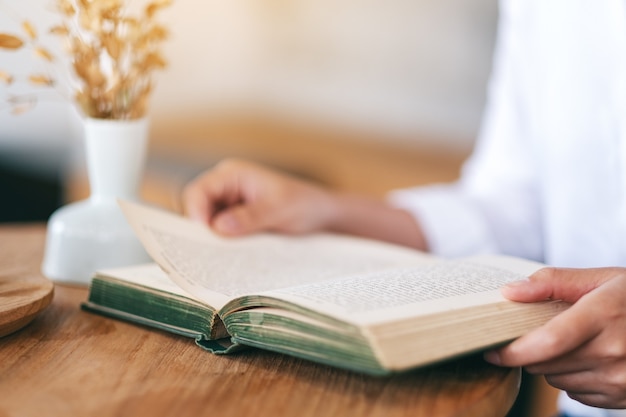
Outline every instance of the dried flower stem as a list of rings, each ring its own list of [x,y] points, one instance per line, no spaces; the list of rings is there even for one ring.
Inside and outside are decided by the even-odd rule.
[[[21,27],[19,32],[14,34],[8,33],[0,33],[0,49],[15,51],[24,48],[30,48],[37,57],[48,64],[54,62],[54,56],[39,42],[39,38],[34,26],[27,20],[21,19],[17,13],[9,7],[0,2],[0,8],[4,15],[14,18],[16,21],[21,22]],[[23,94],[21,95],[9,95],[5,100],[3,105],[0,110],[9,109],[15,114],[21,114],[34,107],[37,102],[35,94]],[[34,86],[55,87],[56,84],[53,78],[49,74],[37,73],[32,73],[24,79]],[[6,70],[0,67],[0,84],[4,85],[8,87],[17,82],[17,77]]]
[[[132,17],[127,14],[122,0],[100,0],[96,3],[85,0],[57,0],[57,4],[66,19],[67,38],[71,46],[74,70],[82,82],[81,88],[76,92],[76,99],[85,113],[92,117],[116,119],[136,119],[144,116],[147,110],[147,102],[152,89],[152,74],[154,70],[166,68],[166,63],[159,50],[160,43],[167,37],[166,29],[154,21],[154,16],[157,11],[171,4],[171,0],[154,0],[147,5],[140,16]]]
[[[87,116],[106,119],[136,119],[145,116],[149,97],[152,91],[152,75],[154,71],[165,68],[167,64],[160,52],[160,45],[169,36],[166,28],[155,21],[155,15],[162,9],[171,5],[172,0],[151,0],[136,17],[130,16],[123,0],[54,0],[56,9],[63,18],[63,23],[49,31],[63,38],[67,42],[74,72],[78,78],[79,85],[75,93],[75,100]],[[37,34],[34,28],[28,21],[23,21],[22,28],[28,41],[38,57],[48,62],[54,61],[54,56],[40,45],[36,44]],[[0,33],[0,49],[20,49],[26,43],[21,37],[12,34]],[[31,84],[52,86],[56,84],[53,78],[40,74],[34,74],[29,77]],[[0,69],[0,80],[10,85],[14,77]]]

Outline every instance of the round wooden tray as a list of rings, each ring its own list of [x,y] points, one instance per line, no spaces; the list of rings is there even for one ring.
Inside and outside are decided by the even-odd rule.
[[[18,330],[30,323],[43,309],[49,305],[52,299],[54,286],[52,282],[37,273],[28,273],[24,275],[16,274],[0,275],[0,338]]]

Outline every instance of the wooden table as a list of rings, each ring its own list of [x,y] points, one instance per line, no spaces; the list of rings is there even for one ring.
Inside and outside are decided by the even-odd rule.
[[[504,416],[513,403],[519,389],[520,373],[519,369],[500,369],[485,364],[478,355],[429,368],[384,378],[364,376],[269,352],[252,350],[227,357],[214,356],[198,348],[191,340],[84,312],[78,307],[87,295],[87,289],[56,285],[53,303],[24,329],[0,339],[0,416],[152,416],[196,416],[200,415],[239,416],[405,416]],[[42,258],[45,230],[43,225],[23,226],[2,225],[0,229],[0,286],[4,275],[19,273],[32,274],[39,270]]]

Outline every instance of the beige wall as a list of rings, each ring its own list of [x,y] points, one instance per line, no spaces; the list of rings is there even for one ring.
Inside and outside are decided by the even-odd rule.
[[[169,11],[173,37],[166,50],[173,66],[161,78],[153,106],[155,114],[174,112],[198,112],[240,105],[254,105],[277,111],[349,123],[370,124],[392,130],[427,131],[463,141],[473,137],[478,124],[484,98],[484,88],[488,73],[496,21],[496,4],[494,0],[237,0],[227,1],[209,0],[200,2],[180,1]]]
[[[164,49],[171,66],[157,77],[157,89],[152,99],[151,116],[161,121],[182,115],[203,115],[241,108],[268,111],[272,113],[399,132],[426,132],[444,138],[444,144],[469,147],[479,124],[496,23],[496,0],[175,0],[174,5],[162,14],[171,29],[171,38]],[[76,140],[77,130],[70,125],[72,111],[67,101],[52,93],[42,93],[43,99],[35,110],[18,117],[0,110],[0,150],[17,147],[35,152],[39,149],[64,147]],[[57,17],[50,13],[51,0],[0,0],[0,27],[7,31],[19,31],[19,21],[26,16],[39,27],[47,27]],[[13,53],[0,51],[0,67],[24,74],[40,65],[28,51]],[[51,49],[59,50],[58,40],[45,38],[45,42]],[[60,65],[52,71],[62,76],[66,73]],[[11,92],[0,86],[0,94],[4,97]],[[17,90],[28,87],[18,83]]]

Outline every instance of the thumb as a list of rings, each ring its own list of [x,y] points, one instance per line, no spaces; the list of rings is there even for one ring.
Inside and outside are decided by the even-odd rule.
[[[576,302],[581,297],[610,279],[614,276],[611,268],[583,269],[557,268],[548,267],[540,270],[531,275],[527,280],[514,282],[504,286],[501,290],[502,294],[507,298],[513,301],[524,302],[533,302],[545,300],[561,300],[572,303]]]

